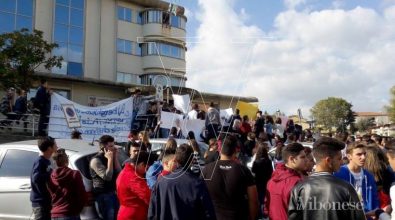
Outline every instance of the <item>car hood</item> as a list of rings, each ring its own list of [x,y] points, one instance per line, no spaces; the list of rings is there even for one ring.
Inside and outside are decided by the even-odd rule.
[[[61,167],[54,170],[51,175],[51,181],[54,185],[63,186],[67,185],[68,184],[73,180],[73,175],[76,172],[67,167]]]

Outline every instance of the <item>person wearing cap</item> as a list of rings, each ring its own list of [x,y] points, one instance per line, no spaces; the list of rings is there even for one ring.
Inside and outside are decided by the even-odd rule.
[[[84,206],[87,201],[87,196],[83,182],[81,173],[77,170],[73,170],[68,167],[69,161],[68,156],[63,148],[59,148],[53,155],[52,157],[55,162],[57,167],[52,173],[49,181],[47,185],[49,191],[51,195],[52,205],[51,216],[53,220],[61,219],[78,220],[80,219],[80,214]]]

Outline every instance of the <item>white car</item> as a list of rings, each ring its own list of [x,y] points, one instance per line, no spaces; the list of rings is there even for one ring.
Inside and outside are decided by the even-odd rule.
[[[19,219],[31,219],[33,216],[30,198],[31,185],[30,180],[30,176],[33,164],[39,155],[39,150],[37,144],[37,140],[24,141],[4,144],[0,144],[0,219],[4,220]],[[82,140],[56,139],[57,147],[64,148],[69,156],[69,168],[80,171],[82,175],[85,189],[89,193],[91,193],[92,187],[92,183],[89,166],[90,159],[98,152],[99,146],[97,142],[91,143]],[[81,214],[81,219],[98,219],[93,202],[84,208]],[[127,157],[123,150],[119,150],[119,159],[122,163]]]

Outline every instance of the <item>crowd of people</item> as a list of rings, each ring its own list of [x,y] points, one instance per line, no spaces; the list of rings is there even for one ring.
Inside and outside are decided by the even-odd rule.
[[[151,150],[149,131],[132,131],[126,148],[129,158],[125,161],[120,161],[113,136],[103,135],[99,140],[100,148],[97,154],[89,162],[93,199],[86,194],[80,172],[68,168],[68,157],[64,149],[58,149],[55,140],[51,138],[40,139],[39,148],[42,153],[33,166],[31,179],[32,183],[31,199],[35,219],[79,219],[79,214],[89,199],[93,200],[97,214],[103,219],[250,219],[383,219],[390,218],[392,211],[391,204],[395,199],[395,187],[391,186],[395,179],[395,140],[377,135],[351,136],[346,133],[317,137],[310,131],[300,131],[297,125],[290,121],[283,127],[279,118],[274,119],[270,116],[262,116],[262,112],[257,112],[258,119],[250,123],[247,116],[240,117],[237,110],[229,120],[228,132],[221,132],[221,125],[211,131],[215,135],[208,140],[208,150],[202,154],[192,132],[188,135],[186,144],[177,143],[176,133],[171,132],[158,157]],[[207,127],[218,119],[217,113],[209,110],[207,114],[209,118]],[[304,146],[302,140],[313,140],[312,147]],[[51,159],[55,162],[57,168],[52,168]]]

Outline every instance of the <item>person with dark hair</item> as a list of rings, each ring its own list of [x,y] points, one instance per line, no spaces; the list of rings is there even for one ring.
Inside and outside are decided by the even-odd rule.
[[[195,135],[193,131],[189,131],[187,135],[187,139],[190,140],[196,140]]]
[[[41,81],[41,85],[38,89],[34,101],[34,107],[40,110],[39,124],[38,127],[38,135],[41,136],[46,136],[47,132],[46,130],[48,126],[50,110],[50,104],[51,100],[50,100],[52,92],[48,87],[48,83],[47,80],[43,79]]]
[[[314,158],[312,154],[312,149],[309,147],[304,147],[305,152],[307,161],[306,164],[306,169],[305,169],[303,174],[306,176],[310,175],[312,173],[315,163]]]
[[[395,215],[395,208],[394,210],[395,204],[395,186],[393,183],[392,186],[390,188],[390,196],[391,200],[392,212],[391,214],[387,214],[383,209],[379,209],[375,211],[375,213],[376,219],[383,220],[389,220],[394,219]],[[395,141],[394,139],[392,140],[388,140],[385,145],[386,155],[388,159],[389,165],[392,170],[395,170]]]
[[[131,130],[128,135],[128,141],[131,142],[138,142],[139,140],[138,133],[140,133],[136,130]]]
[[[154,187],[151,196],[148,213],[148,219],[151,220],[181,219],[198,220],[203,219],[212,220],[216,219],[214,208],[207,189],[203,179],[192,173],[190,170],[191,163],[193,159],[193,151],[192,147],[186,144],[182,144],[177,148],[174,161],[178,165],[175,171],[160,179]]]
[[[168,139],[164,147],[161,151],[161,153],[159,156],[158,160],[153,163],[148,169],[146,173],[147,184],[150,189],[153,190],[154,186],[157,181],[158,175],[162,172],[163,168],[162,160],[165,155],[169,153],[174,154],[177,148],[177,143],[175,139],[171,138],[169,139]]]
[[[377,188],[376,183],[374,177],[370,172],[363,168],[366,160],[366,145],[359,143],[347,145],[346,154],[349,161],[348,165],[343,165],[338,172],[333,175],[347,182],[353,186],[363,204],[364,210],[367,216],[374,216],[374,210],[379,208],[379,204],[377,192]]]
[[[229,132],[232,132],[232,128],[235,120],[239,120],[240,121],[242,120],[240,115],[240,111],[239,109],[235,109],[235,113],[230,116],[226,122],[229,123],[229,128],[230,128]]]
[[[248,133],[252,132],[252,129],[250,124],[249,123],[249,119],[247,115],[244,115],[243,118],[240,128],[241,139],[240,137],[240,139],[243,144],[247,139],[247,137]]]
[[[218,129],[220,125],[221,127],[220,116],[219,111],[216,109],[213,102],[212,103],[211,101],[210,106],[208,109],[207,116],[205,122],[205,126],[208,132],[207,137],[208,140],[212,138],[217,138],[218,134]]]
[[[77,130],[73,130],[71,133],[71,139],[82,139],[81,132]]]
[[[219,156],[218,148],[218,144],[216,139],[213,138],[209,140],[209,149],[205,152],[204,156],[205,164],[207,164],[218,160]]]
[[[271,177],[273,172],[273,169],[272,162],[269,158],[268,153],[268,145],[265,143],[258,142],[257,145],[257,150],[255,160],[253,163],[251,171],[255,174],[255,181],[257,188],[259,204],[260,204],[260,216],[258,217],[263,217],[262,214],[263,214],[262,209],[263,211],[264,200],[266,192],[267,183]]]
[[[266,195],[265,210],[269,211],[268,213],[270,219],[274,219],[285,220],[288,218],[287,212],[290,195],[292,189],[296,184],[302,180],[303,176],[303,172],[306,168],[306,156],[303,145],[297,143],[293,143],[286,146],[282,151],[282,158],[284,162],[277,164],[276,168],[271,178],[268,182]]]
[[[99,139],[100,145],[100,151],[91,159],[90,164],[90,173],[92,178],[93,186],[92,190],[94,197],[96,210],[101,218],[111,220],[116,219],[119,206],[117,198],[115,191],[116,185],[115,187],[116,180],[121,168],[118,158],[117,150],[114,144],[114,138],[109,135],[104,135]]]
[[[190,140],[189,143],[191,147],[192,147],[194,152],[193,153],[193,159],[191,167],[192,172],[197,174],[200,175],[200,170],[201,172],[200,166],[200,162],[201,154],[199,146],[196,140]]]
[[[57,168],[52,172],[50,180],[47,186],[52,198],[52,205],[51,216],[53,220],[61,219],[76,220],[80,220],[80,214],[86,203],[88,198],[85,189],[83,182],[81,173],[77,170],[73,170],[68,167],[69,161],[65,149],[59,148],[52,157],[55,162],[56,162]]]
[[[293,189],[290,197],[288,209],[288,220],[307,220],[326,219],[337,220],[350,219],[354,220],[365,219],[362,205],[354,188],[348,183],[333,176],[333,173],[340,169],[342,161],[342,156],[341,151],[345,146],[345,144],[333,138],[326,137],[322,137],[315,142],[313,146],[313,155],[316,161],[316,168],[314,173],[296,185]]]
[[[127,164],[126,162],[124,169],[120,173],[116,181],[117,195],[120,203],[120,207],[117,218],[119,220],[127,220],[131,219],[136,220],[146,220],[148,211],[149,202],[151,193],[148,187],[145,179],[145,175],[149,157],[149,153],[145,152],[140,152],[137,156],[132,158]]]
[[[378,197],[381,210],[382,209],[389,211],[391,203],[390,195],[390,188],[393,182],[395,181],[393,173],[388,166],[388,160],[384,152],[377,146],[373,145],[374,146],[367,146],[365,150],[366,150],[366,160],[363,168],[370,172],[374,177],[378,191]]]
[[[264,126],[265,126],[265,133],[267,134],[268,138],[268,140],[273,147],[272,139],[274,138],[273,132],[274,126],[274,121],[272,116],[268,115],[266,117],[265,123],[266,122]]]
[[[264,131],[265,120],[263,116],[262,115],[262,111],[257,111],[256,115],[256,119],[254,125],[254,132],[257,137],[259,134],[259,133]]]
[[[282,120],[279,116],[278,118],[276,118],[274,126],[274,134],[279,136],[280,138],[280,140],[284,141],[284,134],[285,128],[282,124]]]
[[[238,143],[236,138],[232,136],[226,136],[223,141],[221,152],[220,160],[206,165],[203,170],[202,174],[206,181],[209,192],[214,204],[217,219],[224,220],[240,220],[255,219],[257,216],[258,207],[257,191],[253,176],[247,167],[235,161],[236,159],[237,147]]]
[[[31,174],[30,178],[31,180],[31,184],[30,201],[32,202],[33,212],[33,219],[38,220],[47,220],[51,219],[51,196],[47,187],[47,183],[49,182],[52,170],[50,158],[57,149],[57,145],[54,139],[50,137],[46,137],[38,140],[38,146],[40,151],[40,155],[35,161],[33,165]]]
[[[192,120],[194,119],[198,119],[199,107],[200,106],[196,103],[192,106],[192,110],[189,112],[188,113],[187,118]]]

